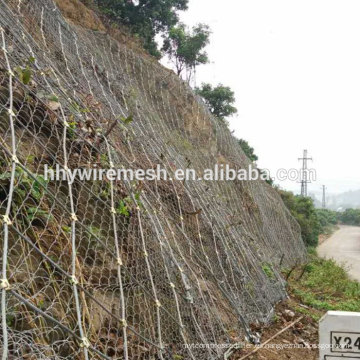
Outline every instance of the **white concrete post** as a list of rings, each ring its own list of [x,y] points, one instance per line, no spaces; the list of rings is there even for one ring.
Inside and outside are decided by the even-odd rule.
[[[339,311],[328,311],[320,320],[319,327],[320,360],[335,360],[360,359],[360,313]]]

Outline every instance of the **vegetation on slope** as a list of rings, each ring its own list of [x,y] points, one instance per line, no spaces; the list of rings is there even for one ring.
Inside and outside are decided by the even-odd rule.
[[[239,144],[247,157],[253,162],[255,162],[258,160],[258,156],[255,153],[255,151],[253,147],[251,147],[247,141],[243,139],[240,139],[239,142]]]
[[[90,29],[94,31],[105,31],[106,29],[104,25],[96,14],[87,5],[90,0],[81,2],[76,0],[55,0],[55,2],[65,17],[80,26],[84,28]]]
[[[288,299],[278,304],[274,310],[273,322],[263,325],[251,324],[252,328],[261,335],[262,343],[270,339],[271,346],[265,346],[261,348],[248,346],[238,349],[233,359],[240,359],[247,355],[249,359],[258,360],[291,360],[319,360],[319,350],[313,347],[319,343],[318,320],[329,310],[337,310],[360,311],[360,284],[349,279],[345,269],[331,261],[318,258],[314,251],[310,251],[308,264],[298,266],[290,272],[284,269],[284,275],[287,280]],[[296,343],[296,347],[286,345]],[[290,328],[286,329],[289,324],[294,324]]]
[[[319,221],[320,229],[320,234],[329,235],[334,231],[334,229],[338,223],[337,214],[336,212],[328,209],[316,209],[316,213]]]
[[[143,40],[144,48],[148,50],[150,54],[158,58],[162,57],[158,47],[155,38],[157,34],[167,32],[179,22],[178,11],[186,10],[188,6],[188,0],[154,0],[150,1],[142,0],[137,1],[115,0],[95,0],[95,2],[103,13],[113,20],[125,25],[130,29],[132,33],[136,35]]]
[[[331,232],[337,223],[337,217],[335,212],[327,209],[316,209],[313,200],[309,197],[305,197],[298,195],[294,195],[292,192],[278,189],[278,191],[287,207],[300,226],[303,240],[308,247],[316,247],[318,244],[319,234],[327,234]]]
[[[321,259],[312,251],[309,255],[310,259],[309,263],[302,268],[299,268],[293,272],[290,278],[288,279],[289,291],[298,298],[300,302],[317,310],[321,310],[321,313],[317,313],[319,318],[324,311],[332,310],[353,311],[360,311],[360,283],[349,278],[345,268],[338,265],[332,260]],[[302,312],[308,312],[303,307]]]
[[[164,43],[162,49],[175,64],[177,75],[180,76],[185,69],[187,73],[187,81],[189,83],[196,67],[201,64],[205,64],[209,62],[208,56],[204,49],[209,42],[210,30],[208,26],[204,24],[199,24],[193,27],[189,32],[184,24],[179,24],[179,25],[170,29],[168,36],[164,39]]]
[[[238,111],[233,105],[235,101],[235,95],[231,88],[223,85],[219,84],[215,87],[208,83],[203,83],[200,88],[195,89],[196,93],[202,97],[207,105],[211,113],[215,116],[220,120],[225,121],[225,118],[234,114]]]
[[[301,228],[301,232],[303,240],[307,246],[316,246],[318,242],[318,237],[320,233],[320,225],[314,205],[312,199],[308,197],[298,196],[289,191],[279,190],[279,192],[285,204],[293,216],[297,221]]]

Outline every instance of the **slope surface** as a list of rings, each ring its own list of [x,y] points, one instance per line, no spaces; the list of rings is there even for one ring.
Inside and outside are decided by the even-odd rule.
[[[50,169],[99,168],[155,168],[159,164],[171,174],[177,168],[194,168],[200,177],[204,169],[227,163],[234,169],[248,168],[249,162],[226,126],[212,117],[200,99],[171,71],[112,37],[103,29],[92,30],[69,23],[51,0],[0,1],[1,46],[0,59],[0,168],[0,195],[2,266],[2,350],[12,359],[218,359],[229,345],[250,336],[249,322],[271,320],[274,303],[286,296],[280,269],[305,260],[305,251],[298,226],[284,206],[276,191],[262,181],[79,181],[49,181],[44,179],[44,166]]]

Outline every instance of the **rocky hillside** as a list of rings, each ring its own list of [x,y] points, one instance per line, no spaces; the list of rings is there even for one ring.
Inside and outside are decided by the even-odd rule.
[[[249,162],[226,126],[212,117],[200,99],[172,72],[138,49],[135,43],[122,32],[106,26],[89,10],[75,0],[58,1],[58,6],[51,0],[0,0],[1,47],[0,58],[0,196],[2,267],[1,286],[2,344],[3,358],[18,359],[217,359],[223,356],[227,344],[256,338],[248,325],[254,321],[267,322],[272,318],[274,304],[286,296],[280,270],[305,260],[305,251],[298,226],[284,206],[276,191],[263,181],[78,181],[50,181],[44,179],[44,167],[66,169],[85,168],[154,168],[159,164],[171,174],[177,168],[194,168],[201,177],[203,170],[224,163],[235,169],[248,168]],[[215,344],[203,347],[195,344]]]

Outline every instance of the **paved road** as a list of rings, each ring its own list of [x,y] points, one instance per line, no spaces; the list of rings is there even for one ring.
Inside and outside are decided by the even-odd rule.
[[[360,227],[348,226],[340,226],[340,229],[318,247],[317,251],[320,256],[326,258],[333,258],[337,263],[345,265],[351,278],[358,280],[360,283]]]

